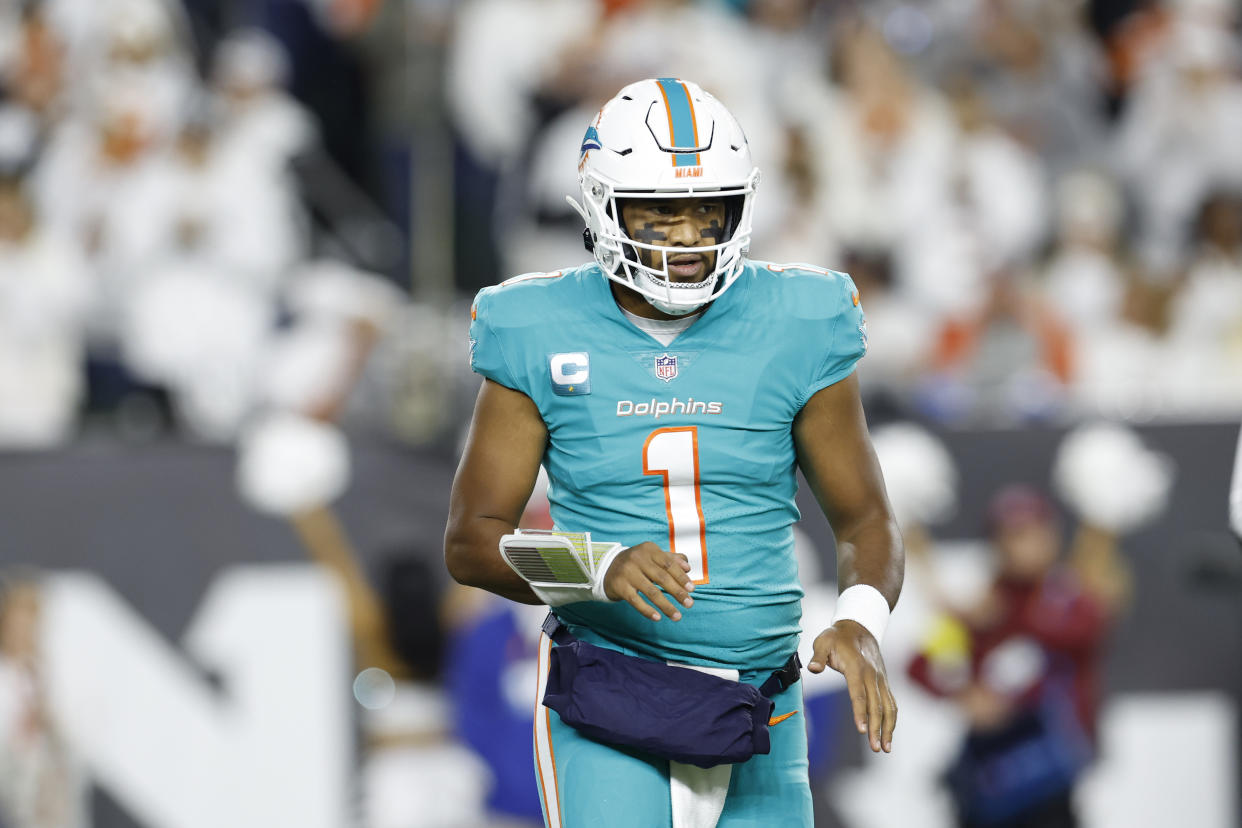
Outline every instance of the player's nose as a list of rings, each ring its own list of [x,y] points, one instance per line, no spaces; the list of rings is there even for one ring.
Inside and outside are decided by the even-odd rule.
[[[670,246],[695,246],[699,240],[698,228],[694,222],[687,217],[683,216],[673,223],[668,232],[668,238]]]

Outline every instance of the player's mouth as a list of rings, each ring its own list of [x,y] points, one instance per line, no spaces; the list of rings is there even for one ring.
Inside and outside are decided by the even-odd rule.
[[[671,255],[668,259],[667,263],[669,275],[678,281],[701,281],[704,277],[706,269],[703,254],[692,253]]]

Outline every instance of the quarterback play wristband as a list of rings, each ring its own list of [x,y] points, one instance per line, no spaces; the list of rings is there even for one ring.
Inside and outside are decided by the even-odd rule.
[[[851,620],[861,625],[871,633],[878,643],[881,642],[890,616],[890,609],[887,601],[877,588],[864,584],[856,584],[840,593],[832,621],[833,625],[842,620]]]
[[[531,586],[537,597],[550,607],[581,601],[609,601],[604,591],[603,581],[609,566],[624,547],[616,543],[593,543],[589,534],[552,531],[520,530],[501,538],[498,549],[506,563]]]

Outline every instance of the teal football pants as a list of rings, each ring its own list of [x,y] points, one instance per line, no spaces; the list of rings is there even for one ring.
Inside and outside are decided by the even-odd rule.
[[[539,654],[539,681],[535,715],[535,763],[547,828],[658,828],[671,825],[669,761],[592,741],[561,721],[557,713],[541,705],[552,644],[545,634],[541,639]],[[808,773],[806,730],[802,708],[802,682],[775,696],[770,733],[771,752],[733,766],[719,828],[811,828],[813,819]],[[768,674],[742,673],[741,679],[759,684]]]

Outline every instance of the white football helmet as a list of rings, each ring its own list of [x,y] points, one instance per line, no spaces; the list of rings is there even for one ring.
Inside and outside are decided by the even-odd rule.
[[[580,152],[579,175],[583,204],[566,197],[587,223],[583,239],[607,277],[638,292],[660,311],[683,316],[720,296],[740,275],[751,238],[753,194],[760,174],[752,162],[747,140],[738,122],[721,103],[693,82],[669,78],[643,80],[626,86],[602,108],[584,136]],[[721,198],[727,206],[724,238],[717,244],[695,248],[695,252],[716,252],[715,266],[702,282],[687,284],[672,281],[664,257],[653,258],[663,266],[654,269],[641,263],[638,249],[661,251],[667,248],[631,239],[622,220],[618,199],[629,198]]]

